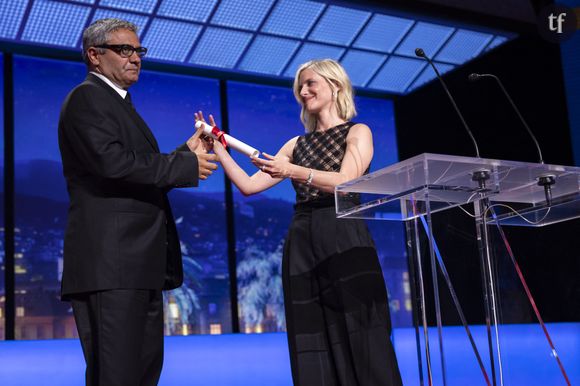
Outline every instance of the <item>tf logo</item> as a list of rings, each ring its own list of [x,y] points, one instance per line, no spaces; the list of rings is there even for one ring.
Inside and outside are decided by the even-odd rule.
[[[562,34],[563,32],[563,22],[565,21],[566,17],[569,14],[566,12],[562,12],[557,15],[557,16],[552,13],[548,16],[549,26],[549,30],[552,31],[556,31],[557,34]]]
[[[539,14],[537,21],[539,32],[546,40],[556,43],[562,42],[568,39],[575,32],[579,29],[580,17],[580,8],[573,9],[557,4],[553,4],[542,9]]]
[[[538,15],[538,31],[543,38],[554,43],[560,43],[567,39],[580,28],[580,8],[573,9],[557,4],[552,4],[542,9]]]

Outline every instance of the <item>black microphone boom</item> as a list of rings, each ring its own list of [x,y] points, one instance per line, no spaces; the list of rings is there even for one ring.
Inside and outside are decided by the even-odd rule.
[[[485,77],[489,77],[495,79],[497,83],[515,111],[535,145],[539,156],[539,163],[544,164],[542,153],[538,141],[509,94],[498,77],[492,74],[481,74],[473,73],[468,76],[469,80],[473,82]],[[547,206],[552,206],[552,187],[556,182],[556,175],[550,173],[546,173],[537,177],[537,185],[542,186],[544,189]]]
[[[423,58],[429,63],[434,70],[437,77],[441,83],[453,106],[456,112],[461,120],[463,125],[471,139],[474,145],[477,158],[481,158],[480,157],[478,146],[476,141],[471,131],[459,109],[454,99],[448,89],[439,72],[433,62],[429,59],[422,48],[416,48],[415,52],[416,56]]]
[[[473,82],[485,77],[489,77],[495,79],[498,84],[522,123],[535,144],[539,157],[539,161],[542,165],[544,162],[541,150],[538,141],[525,120],[501,81],[498,77],[492,74],[481,74],[473,73],[468,76],[469,80]]]

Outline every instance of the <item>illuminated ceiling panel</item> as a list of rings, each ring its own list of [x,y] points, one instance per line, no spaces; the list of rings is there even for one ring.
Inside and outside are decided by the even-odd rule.
[[[138,35],[141,36],[144,29],[150,17],[127,12],[113,10],[107,9],[97,9],[92,18],[91,23],[97,20],[107,18],[117,18],[126,20],[134,24],[138,27]]]
[[[455,29],[451,27],[429,23],[419,22],[412,29],[403,41],[396,51],[397,54],[415,57],[415,48],[422,48],[429,57],[433,57],[434,55],[453,33]]]
[[[322,17],[309,36],[309,40],[346,46],[352,42],[371,15],[371,13],[343,7],[331,6],[327,8]]]
[[[99,6],[115,8],[123,10],[140,12],[147,13],[151,13],[153,10],[158,0],[100,0]]]
[[[338,60],[345,50],[343,48],[313,43],[308,43],[303,45],[298,53],[294,57],[291,63],[286,70],[284,75],[291,78],[295,76],[296,71],[301,64],[314,59],[323,59],[328,58]]]
[[[275,0],[253,0],[249,2],[246,0],[222,0],[218,8],[211,21],[211,24],[228,27],[231,27],[255,31],[259,27],[268,11]]]
[[[267,33],[303,39],[311,28],[316,20],[322,12],[325,6],[324,4],[301,0],[281,0],[276,5],[261,31]]]
[[[61,3],[44,0],[38,0],[34,2],[31,12],[28,17],[26,26],[22,35],[22,40],[26,41],[50,44],[58,46],[73,47],[77,46],[90,11],[89,7],[82,6],[68,3]]]
[[[157,15],[196,22],[206,23],[218,0],[191,0],[187,1],[179,0],[163,0],[157,12]]]
[[[237,61],[249,42],[252,35],[249,33],[224,29],[212,28],[208,28],[204,33],[194,52],[190,61],[193,63],[212,67],[233,68]]]
[[[436,60],[441,72],[448,72],[514,38],[515,34],[504,31],[493,31],[486,27],[471,26],[449,20],[437,20],[430,16],[392,11],[388,9],[365,9],[353,1],[352,7],[342,0],[339,7],[331,1],[293,0],[16,0],[0,0],[0,45],[5,41],[18,44],[38,45],[78,51],[80,47],[82,30],[95,19],[112,17],[126,19],[137,25],[143,45],[150,48],[146,60],[164,62],[179,66],[194,67],[262,76],[291,79],[300,64],[313,59],[332,58],[340,61],[348,71],[354,84],[359,88],[388,93],[405,94],[432,80],[433,76],[425,67],[425,62],[415,57],[414,50],[419,47]]]
[[[253,42],[248,51],[244,56],[244,58],[240,64],[239,69],[246,71],[279,75],[292,56],[299,44],[298,42],[293,40],[267,36],[259,36]]]
[[[362,51],[356,50],[349,50],[346,55],[342,58],[341,63],[349,75],[354,86],[362,87],[366,85],[367,83],[386,59],[387,55]]]
[[[414,20],[406,19],[384,15],[375,14],[372,19],[353,45],[355,48],[374,50],[389,53],[391,53],[414,24]]]
[[[480,54],[493,38],[494,35],[460,29],[455,33],[435,57],[435,59],[440,61],[458,64],[460,64],[472,59]]]
[[[177,61],[181,62],[185,60],[201,29],[201,26],[189,23],[180,22],[160,19],[155,19],[152,23],[143,41],[142,45],[148,48],[147,56],[167,61]],[[171,35],[171,39],[167,38]]]
[[[406,91],[411,91],[435,79],[436,75],[432,67],[428,65],[424,69],[420,75],[416,79],[409,87]],[[443,63],[439,63],[435,62],[435,64],[439,72],[442,76],[446,73],[454,69],[455,66]]]
[[[15,38],[25,10],[28,2],[27,0],[13,0],[15,1],[1,2],[0,5],[0,37],[13,39]]]
[[[509,38],[505,36],[495,36],[495,37],[486,48],[485,51],[488,51],[493,49],[505,43],[509,40]]]
[[[370,83],[371,88],[390,91],[396,93],[403,93],[426,65],[426,61],[417,59],[398,57],[391,57]]]

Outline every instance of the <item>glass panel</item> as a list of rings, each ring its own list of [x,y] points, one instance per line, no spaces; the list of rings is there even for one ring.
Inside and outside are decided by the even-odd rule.
[[[5,267],[4,226],[4,134],[0,135],[0,136],[0,174],[2,177],[0,181],[0,229],[2,229],[0,243],[0,340],[5,340],[5,283],[4,281]],[[3,70],[0,73],[0,127],[2,127],[1,133],[3,133],[4,122],[4,75]],[[3,68],[3,54],[0,52],[0,68]]]
[[[272,189],[256,196],[248,198],[244,197],[235,188],[235,220],[238,260],[238,296],[240,315],[240,331],[251,332],[280,331],[284,329],[280,270],[283,240],[293,211],[292,206],[295,201],[295,194],[289,181],[285,181]],[[291,137],[303,134],[304,130],[299,120],[300,109],[294,98],[290,88],[270,87],[231,82],[228,87],[228,98],[231,132],[236,136],[262,151],[274,153]],[[405,326],[411,323],[411,308],[403,229],[402,224],[376,224],[368,222],[377,244],[379,256],[390,293],[392,319],[395,326]],[[373,131],[375,146],[373,170],[398,161],[392,101],[360,97],[356,99],[359,115],[354,121],[367,123]],[[245,156],[233,152],[234,157],[249,174],[256,170]],[[270,270],[268,275],[260,275],[262,269]]]
[[[232,331],[230,310],[226,223],[224,193],[224,175],[220,167],[207,181],[201,181],[198,188],[174,189],[170,194],[170,199],[179,232],[184,262],[184,285],[178,289],[165,293],[165,326],[167,335],[212,334],[228,333]],[[162,152],[169,152],[185,142],[194,132],[194,112],[200,110],[213,113],[215,118],[219,121],[219,81],[200,78],[143,71],[139,82],[130,89],[135,106],[149,126],[157,139]]]
[[[86,70],[84,64],[14,56],[15,154],[15,290],[16,324],[15,339],[44,339],[73,337],[77,335],[70,304],[60,301],[60,277],[62,273],[62,257],[63,239],[68,203],[65,181],[63,177],[57,137],[58,118],[62,102],[70,90],[84,79]]]
[[[60,278],[62,271],[62,242],[68,202],[57,142],[57,125],[61,104],[68,92],[85,78],[86,70],[83,64],[51,60],[15,57],[15,162],[16,196],[15,200],[16,230],[16,338],[21,339],[37,339],[75,337],[76,333],[70,305],[59,300]],[[184,253],[185,283],[180,289],[167,293],[165,297],[166,334],[214,333],[231,332],[231,326],[227,266],[223,185],[223,174],[215,173],[211,179],[192,190],[177,189],[170,194]],[[219,95],[216,81],[147,72],[142,72],[140,83],[131,88],[134,103],[155,134],[163,152],[169,152],[184,142],[193,133],[193,113],[196,109],[219,110]]]
[[[372,221],[367,221],[368,226],[375,241],[389,296],[391,318],[393,327],[403,327],[412,326],[411,299],[405,242],[404,224],[400,222]],[[398,161],[398,155],[394,111],[394,103],[390,100],[362,97],[355,97],[358,114],[353,121],[367,124],[372,129],[374,146],[374,154],[371,166],[371,172],[381,169]]]
[[[234,219],[236,239],[239,314],[240,320],[240,331],[247,333],[281,331],[285,330],[281,272],[282,246],[292,216],[295,194],[290,181],[284,181],[267,191],[250,197],[244,197],[234,186]],[[299,119],[300,110],[290,88],[271,87],[234,82],[228,82],[228,98],[230,130],[233,135],[263,152],[275,154],[286,141],[293,137],[305,133]],[[237,152],[232,152],[233,157],[248,174],[253,174],[256,170],[247,157]]]

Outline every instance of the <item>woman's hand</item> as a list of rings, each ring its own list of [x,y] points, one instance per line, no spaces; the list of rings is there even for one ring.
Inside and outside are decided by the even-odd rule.
[[[252,163],[257,167],[263,172],[268,174],[274,178],[292,178],[292,169],[294,166],[290,161],[289,157],[280,155],[276,156],[271,155],[266,153],[262,153],[266,159],[256,158],[252,158]]]

